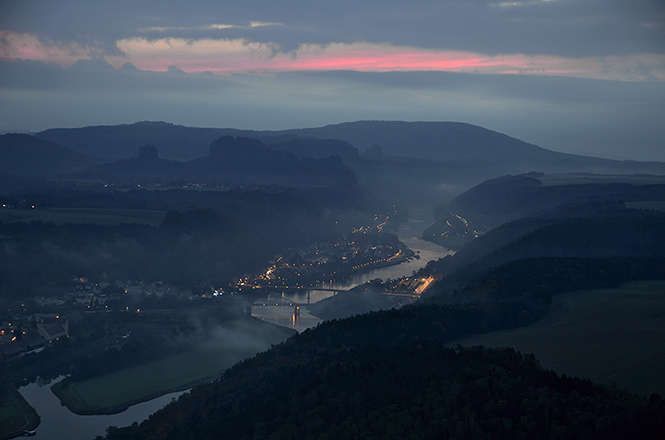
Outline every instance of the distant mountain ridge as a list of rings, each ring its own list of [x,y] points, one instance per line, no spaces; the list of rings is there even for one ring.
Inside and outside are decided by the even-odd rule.
[[[35,139],[51,141],[84,155],[107,158],[104,161],[125,160],[136,155],[139,148],[147,144],[154,145],[159,152],[159,160],[134,159],[114,166],[103,167],[105,176],[112,169],[117,175],[140,177],[180,177],[193,176],[197,179],[219,179],[221,170],[231,184],[259,183],[278,184],[325,184],[356,181],[360,187],[379,198],[414,208],[449,202],[453,197],[486,180],[506,175],[517,175],[535,171],[549,174],[582,173],[613,175],[644,174],[665,176],[665,162],[621,161],[554,152],[476,125],[454,122],[357,121],[315,128],[269,131],[186,127],[163,122],[144,122],[111,126],[84,127],[77,129],[52,129],[36,134]],[[299,160],[290,162],[279,160],[260,166],[247,149],[243,167],[227,168],[228,162],[210,153],[210,144],[226,136],[257,140],[273,151],[270,155],[285,156],[275,151],[287,152]],[[163,161],[179,161],[187,166]]]
[[[356,121],[308,129],[286,130],[286,132],[302,136],[325,137],[346,140],[362,150],[370,148],[374,145],[380,146],[386,154],[399,155],[407,155],[416,157],[441,159],[443,152],[450,160],[481,158],[476,151],[491,148],[501,148],[503,154],[529,154],[535,150],[541,153],[550,151],[494,131],[473,124],[446,121],[440,122],[368,121]],[[467,150],[470,145],[475,150]]]
[[[75,171],[93,166],[102,163],[102,159],[85,155],[71,150],[55,143],[26,134],[5,134],[0,136],[0,174],[10,175],[45,176]]]
[[[292,152],[272,148],[259,140],[245,137],[222,136],[211,143],[208,154],[200,158],[185,162],[160,158],[158,148],[152,145],[145,145],[139,148],[139,156],[97,165],[74,174],[70,177],[80,177],[97,179],[134,178],[164,178],[230,185],[264,184],[320,186],[335,185],[357,185],[357,179],[354,173],[344,165],[339,157],[315,158],[298,156]]]
[[[621,161],[557,152],[534,145],[495,131],[471,124],[458,122],[414,122],[392,121],[358,121],[325,126],[318,128],[286,130],[285,133],[322,138],[332,138],[346,141],[363,151],[378,145],[386,154],[440,161],[463,163],[482,168],[489,164],[496,169],[506,171],[495,174],[493,178],[503,174],[516,174],[535,170],[543,172],[567,172],[582,171],[594,173],[640,173],[661,174],[665,173],[665,163],[649,162]]]
[[[308,148],[315,152],[311,157],[319,157],[324,146],[321,141],[337,140],[337,144],[329,142],[325,144],[326,154],[336,154],[342,157],[354,156],[351,146],[362,152],[377,146],[387,155],[408,157],[445,162],[451,162],[486,172],[495,169],[494,175],[485,175],[483,179],[508,174],[517,174],[534,170],[544,172],[638,173],[665,174],[665,163],[653,162],[620,161],[554,152],[495,131],[467,123],[449,122],[357,121],[314,128],[267,131],[188,127],[162,122],[143,122],[111,126],[98,126],[68,129],[51,129],[35,134],[39,138],[60,144],[80,153],[110,159],[124,159],[133,155],[141,145],[152,144],[158,147],[162,157],[172,160],[188,161],[205,156],[211,142],[223,136],[240,136],[257,139],[277,149],[287,149],[298,154]],[[318,146],[302,146],[309,140],[310,145],[318,142]]]
[[[222,136],[210,144],[209,155],[186,162],[196,176],[212,179],[226,183],[300,185],[357,185],[357,179],[353,171],[343,164],[341,159],[333,157],[322,158],[300,157],[289,151],[275,149],[256,139],[245,137]]]
[[[185,161],[195,159],[206,155],[211,142],[225,134],[218,129],[208,128],[193,128],[162,122],[143,121],[135,123],[110,126],[90,126],[79,128],[54,128],[37,133],[36,137],[59,144],[81,153],[113,160],[124,159],[134,156],[139,147],[146,144],[152,144],[159,148],[161,156],[167,159]]]
[[[190,168],[187,164],[181,162],[159,158],[158,156],[148,156],[139,154],[139,156],[105,163],[94,166],[77,173],[80,176],[99,179],[104,178],[111,179],[118,176],[137,176],[150,178],[165,177],[179,178],[193,174]]]

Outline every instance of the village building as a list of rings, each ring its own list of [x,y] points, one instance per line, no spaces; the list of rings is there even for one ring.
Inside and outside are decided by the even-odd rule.
[[[41,336],[35,335],[27,335],[20,338],[12,337],[10,340],[0,344],[0,360],[9,360],[21,356],[26,353],[36,350],[38,350],[44,345],[45,341]]]
[[[69,325],[69,321],[67,317],[55,314],[36,314],[32,317],[36,323],[37,332],[44,340],[49,341],[56,340],[62,337],[66,337],[68,335]]]
[[[19,356],[26,351],[25,346],[20,341],[15,339],[9,342],[0,345],[0,352],[3,360],[14,358]]]

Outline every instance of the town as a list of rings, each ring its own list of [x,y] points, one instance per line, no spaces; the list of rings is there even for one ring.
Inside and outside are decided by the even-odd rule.
[[[227,286],[203,285],[197,288],[183,289],[159,281],[151,282],[140,280],[90,280],[87,276],[72,275],[70,286],[61,296],[37,296],[4,303],[1,316],[0,343],[1,363],[8,363],[27,354],[41,352],[44,348],[70,336],[80,337],[72,332],[85,317],[96,316],[95,321],[99,321],[103,315],[104,331],[98,339],[104,339],[109,346],[121,344],[120,338],[130,333],[130,326],[116,322],[109,325],[108,321],[120,316],[122,321],[127,321],[127,316],[167,316],[171,319],[181,319],[183,309],[226,308],[225,313],[236,314],[228,309],[251,301],[265,289],[278,288],[302,289],[315,288],[324,282],[342,281],[350,276],[368,272],[374,269],[404,262],[419,256],[402,244],[395,235],[364,227],[333,242],[322,242],[289,248],[272,260],[263,272],[236,278]],[[433,281],[431,277],[413,277],[386,283],[383,287],[386,294],[417,296]],[[228,301],[233,295],[246,301]],[[243,306],[243,313],[247,314],[247,306]]]
[[[274,259],[264,273],[259,274],[250,279],[241,280],[240,286],[287,288],[313,288],[324,282],[331,282],[343,280],[353,275],[381,267],[402,263],[412,258],[419,258],[415,253],[399,242],[396,236],[391,234],[368,233],[364,231],[357,231],[335,242],[325,243],[315,243],[305,247],[295,247],[290,249]]]

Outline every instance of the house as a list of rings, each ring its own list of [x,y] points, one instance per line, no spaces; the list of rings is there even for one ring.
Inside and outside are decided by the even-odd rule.
[[[66,316],[69,322],[77,322],[83,319],[83,315],[77,310],[71,310],[66,313]]]
[[[44,338],[47,341],[51,341],[58,338],[67,336],[68,332],[67,328],[68,326],[65,318],[64,327],[60,322],[56,321],[47,323],[37,324],[37,330],[40,336]]]
[[[27,350],[30,351],[35,350],[44,345],[45,341],[42,336],[36,335],[27,335],[22,338],[21,342],[25,345]]]
[[[26,351],[25,346],[18,340],[14,340],[0,345],[0,352],[3,360],[8,359],[14,358],[19,356]]]
[[[34,335],[29,335],[20,339],[14,338],[8,342],[0,344],[0,360],[6,360],[16,358],[21,356],[31,351],[36,350],[43,346],[45,341],[42,337]]]
[[[44,340],[51,341],[68,335],[69,327],[69,321],[66,316],[56,315],[36,314],[35,316],[37,332]]]

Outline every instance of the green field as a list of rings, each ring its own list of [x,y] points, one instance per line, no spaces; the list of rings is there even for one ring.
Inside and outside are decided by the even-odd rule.
[[[130,405],[174,391],[185,389],[219,376],[230,364],[209,353],[201,351],[193,351],[171,356],[161,360],[118,371],[81,382],[72,382],[64,389],[61,382],[53,387],[54,391],[70,410],[78,414],[95,414],[120,412]]]
[[[53,391],[72,412],[79,414],[109,414],[121,412],[129,406],[144,401],[172,392],[186,389],[219,377],[225,370],[239,361],[269,348],[271,344],[281,342],[291,334],[288,330],[256,321],[242,323],[230,330],[223,329],[205,343],[185,352],[130,368],[127,368],[79,382],[69,381],[62,381],[52,387]]]
[[[166,215],[165,211],[121,209],[64,208],[52,208],[48,209],[0,209],[0,220],[5,222],[22,221],[26,222],[35,221],[51,222],[55,224],[60,224],[71,223],[76,224],[87,223],[105,225],[112,225],[124,223],[137,223],[158,226]]]
[[[620,387],[647,396],[655,392],[665,397],[665,281],[641,281],[627,283],[617,288],[579,291],[556,296],[552,312],[536,324],[526,327],[474,336],[453,341],[451,345],[484,345],[490,347],[511,346],[524,353],[534,353],[544,367],[569,376],[586,377],[594,381],[607,384],[614,382]]]

